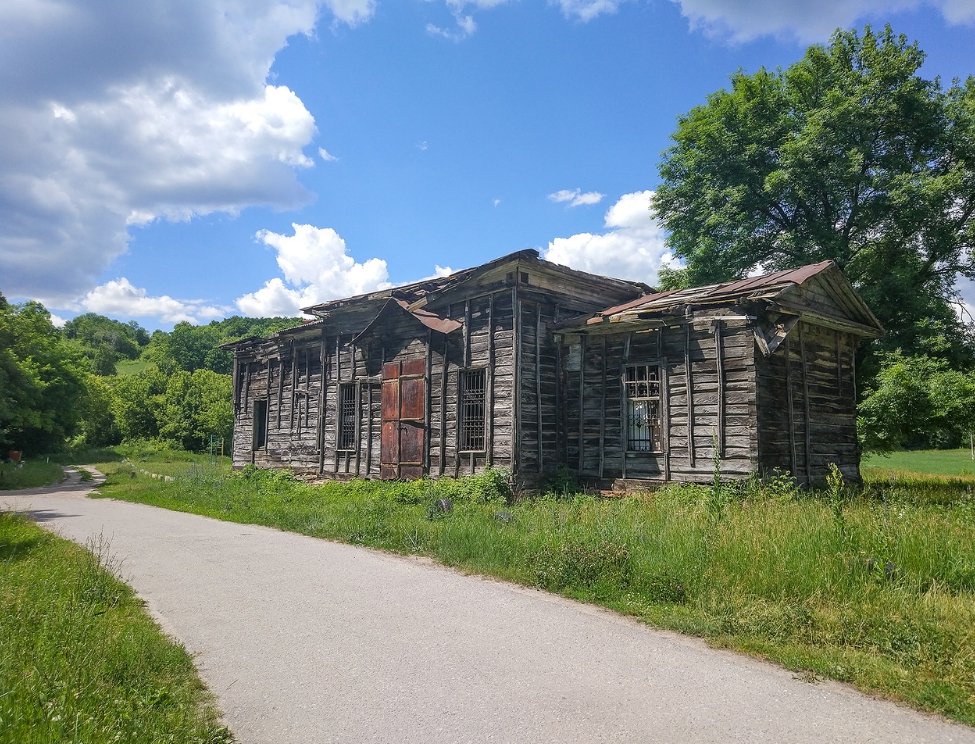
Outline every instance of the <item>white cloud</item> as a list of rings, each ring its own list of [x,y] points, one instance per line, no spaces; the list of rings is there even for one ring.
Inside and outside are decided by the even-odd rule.
[[[975,22],[975,3],[970,0],[929,0],[926,4],[920,0],[824,0],[813,3],[802,0],[673,0],[679,4],[683,15],[689,19],[692,28],[699,29],[710,35],[729,38],[736,42],[743,42],[767,35],[790,36],[804,43],[825,40],[838,27],[848,27],[859,19],[874,14],[881,14],[885,17],[898,11],[915,9],[925,4],[938,8],[949,23],[959,24]]]
[[[360,263],[348,254],[346,242],[334,229],[293,223],[293,235],[284,235],[265,230],[258,232],[256,236],[261,242],[275,250],[277,262],[284,276],[270,279],[262,288],[237,298],[236,305],[241,312],[254,316],[283,315],[298,315],[300,308],[330,300],[364,293],[391,286],[386,261],[378,258],[372,258]]]
[[[667,247],[665,232],[660,224],[650,215],[651,190],[622,195],[609,209],[604,216],[605,233],[579,233],[566,238],[554,238],[543,252],[543,257],[550,261],[593,273],[650,283],[656,283],[659,267],[673,263]]]
[[[6,294],[41,298],[50,303],[70,300],[85,292],[128,245],[128,228],[161,218],[177,220],[219,211],[233,213],[253,204],[289,208],[308,198],[294,172],[313,163],[303,151],[315,138],[315,121],[302,102],[288,87],[267,83],[271,63],[290,36],[313,33],[320,9],[327,9],[332,22],[356,26],[374,13],[374,0],[144,0],[136,4],[17,2],[0,4],[0,26],[5,32],[0,50],[0,194],[0,270]]]
[[[556,203],[567,203],[569,207],[574,207],[597,204],[604,198],[604,194],[597,192],[583,192],[578,188],[572,190],[564,189],[555,192],[548,195],[548,199]]]
[[[624,0],[549,0],[559,6],[565,17],[578,19],[583,22],[587,22],[601,15],[615,13]]]
[[[51,321],[54,326],[58,328],[62,328],[66,325],[67,321],[66,319],[60,316],[53,313],[49,313]]]
[[[503,201],[499,198],[496,197],[492,199],[492,204],[494,207],[498,207],[502,202]]]
[[[415,146],[420,152],[425,152],[429,149],[429,145],[427,141],[423,140],[424,141],[417,142]]]
[[[325,162],[333,162],[339,159],[331,153],[324,147],[319,147],[318,152],[320,158]]]
[[[167,295],[150,296],[145,289],[136,287],[124,276],[98,286],[86,293],[79,303],[80,307],[85,310],[126,320],[134,318],[159,318],[169,323],[186,322],[195,324],[223,317],[228,314],[229,308],[211,305],[202,300],[182,300],[173,298]]]

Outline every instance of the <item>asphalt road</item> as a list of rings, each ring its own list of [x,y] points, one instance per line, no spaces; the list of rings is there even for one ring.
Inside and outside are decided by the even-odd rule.
[[[404,558],[268,529],[229,523],[130,503],[84,498],[86,488],[77,485],[26,493],[0,493],[0,507],[21,510],[46,527],[81,543],[99,534],[122,562],[121,574],[145,600],[163,627],[194,653],[201,672],[242,744],[345,742],[639,742],[643,744],[675,742],[912,742],[975,742],[975,730],[865,696],[838,683],[801,681],[788,671],[742,656],[708,648],[704,643],[541,592],[461,574],[423,560]]]

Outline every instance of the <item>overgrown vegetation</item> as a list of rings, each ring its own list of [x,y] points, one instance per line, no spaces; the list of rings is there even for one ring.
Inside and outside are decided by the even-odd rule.
[[[614,501],[563,491],[511,504],[503,471],[468,478],[400,483],[360,481],[312,486],[298,482],[285,472],[247,469],[228,476],[223,466],[196,462],[174,466],[175,481],[165,483],[142,476],[127,462],[102,465],[110,474],[103,495],[405,553],[430,556],[451,566],[547,589],[624,612],[658,626],[703,636],[715,644],[762,655],[794,669],[840,680],[975,724],[975,499],[970,492],[917,476],[912,480],[874,480],[856,491],[834,476],[830,492],[808,493],[785,475],[738,484],[672,486],[654,493]]]
[[[44,461],[31,461],[23,463],[0,462],[0,490],[31,488],[56,483],[62,479],[63,473],[61,466],[55,463]]]
[[[42,530],[16,514],[0,513],[0,714],[0,744],[153,742],[211,744],[231,742],[230,734],[221,724],[185,650],[165,637],[127,586],[115,578],[108,546],[102,542],[92,543],[89,552]]]

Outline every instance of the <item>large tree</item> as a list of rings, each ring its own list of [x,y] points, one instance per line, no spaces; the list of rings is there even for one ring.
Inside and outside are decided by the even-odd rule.
[[[654,208],[669,231],[671,247],[686,263],[684,280],[698,284],[743,276],[759,266],[772,270],[832,258],[845,271],[888,329],[882,345],[939,355],[960,363],[970,358],[970,344],[952,306],[957,276],[975,277],[972,248],[975,237],[975,80],[943,86],[920,75],[924,52],[888,27],[879,35],[867,27],[862,34],[838,30],[828,46],[812,46],[801,60],[786,70],[734,74],[730,90],[721,90],[679,120],[672,147],[664,154]]]

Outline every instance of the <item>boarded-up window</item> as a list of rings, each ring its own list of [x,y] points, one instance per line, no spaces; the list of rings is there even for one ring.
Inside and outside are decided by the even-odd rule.
[[[267,399],[259,399],[254,401],[253,414],[253,449],[258,449],[266,447],[267,441],[268,413],[268,403]]]
[[[627,408],[627,447],[628,451],[647,452],[656,452],[661,450],[661,403],[660,368],[655,365],[627,365],[625,369],[623,384],[625,389]]]
[[[338,450],[355,450],[357,445],[356,436],[356,398],[354,384],[344,384],[339,387],[340,394],[339,407],[339,427]]]
[[[481,451],[485,450],[486,373],[484,369],[461,371],[461,449],[465,451]]]

